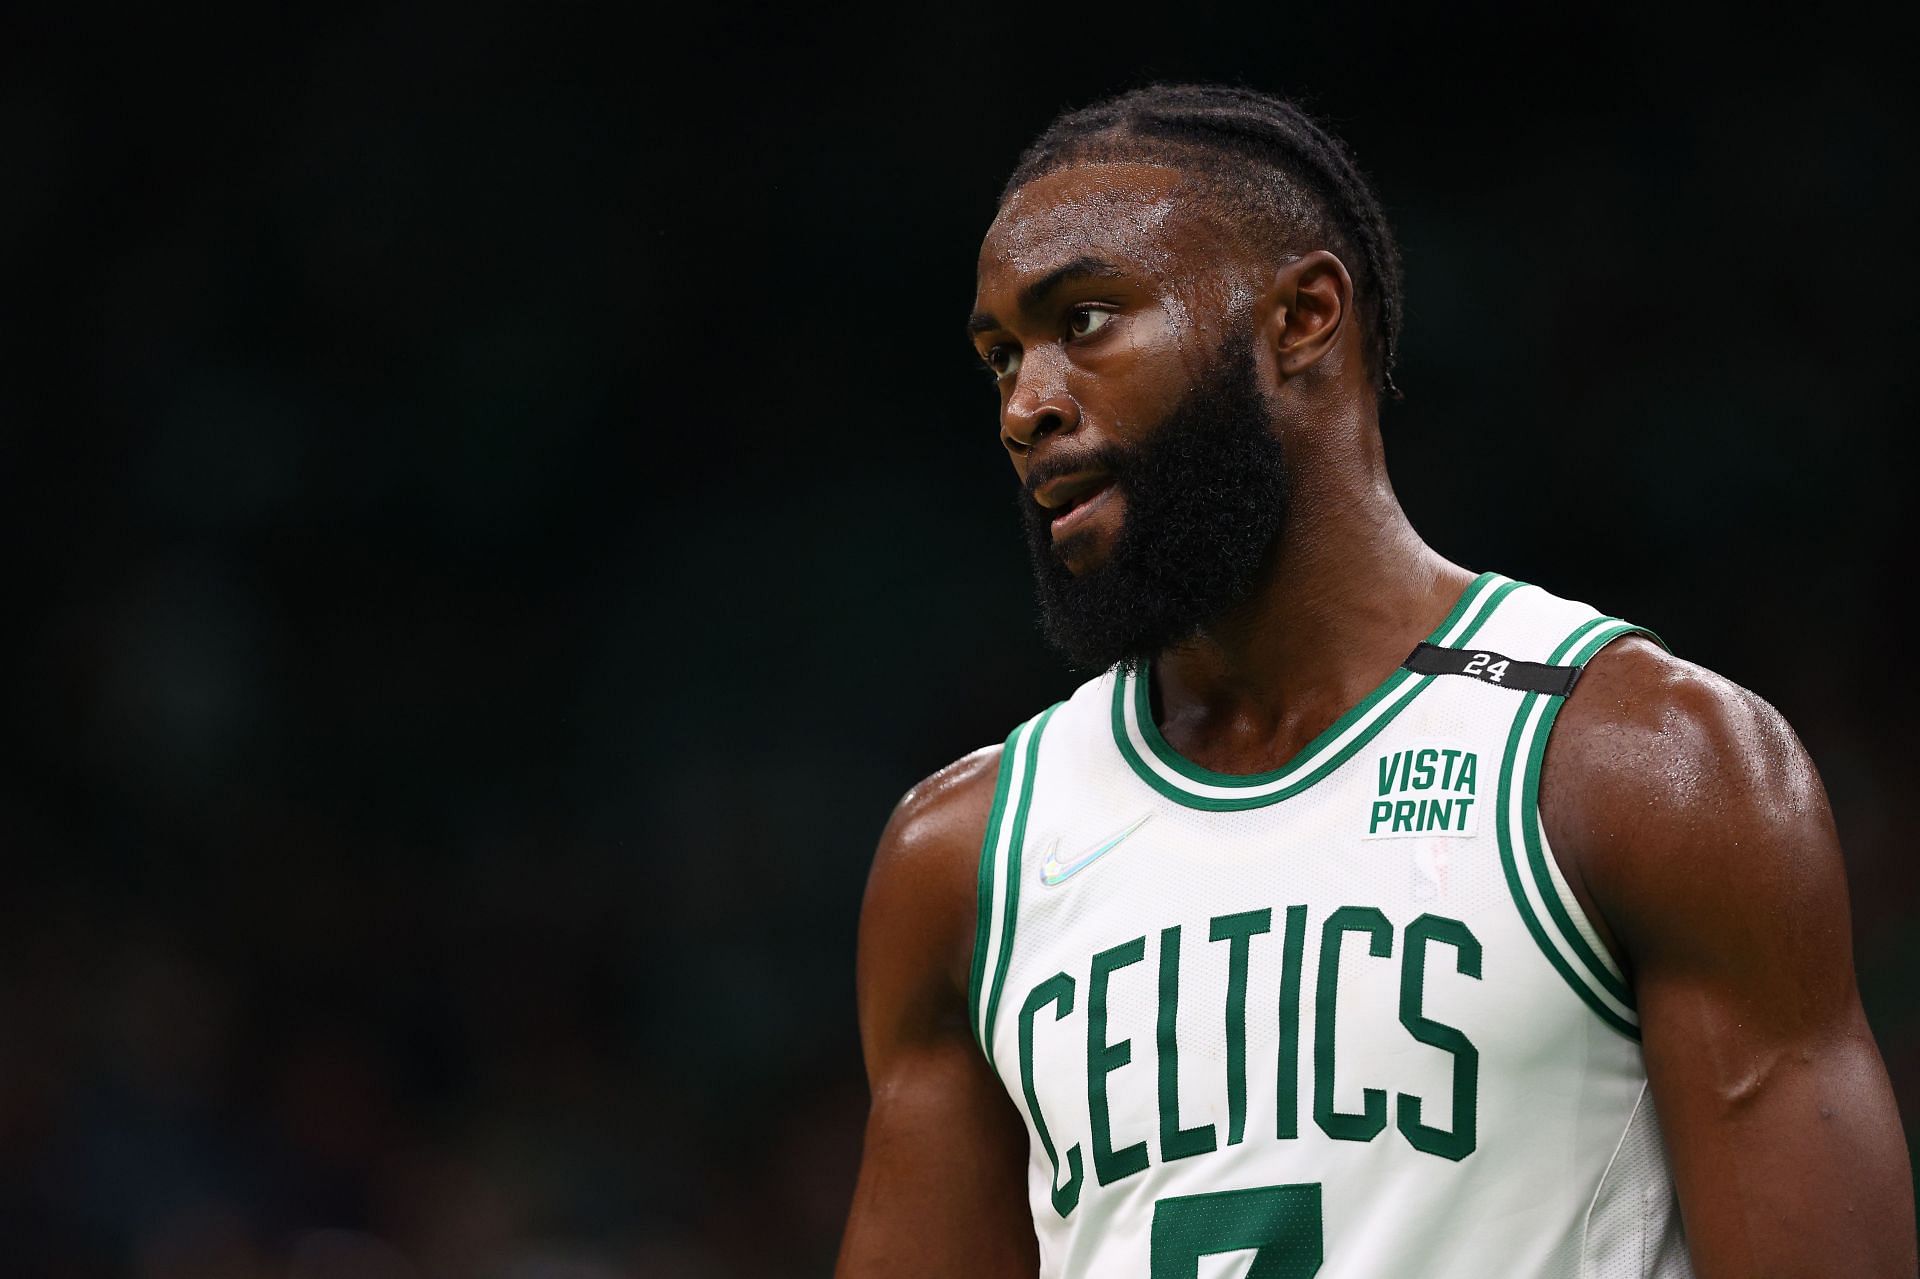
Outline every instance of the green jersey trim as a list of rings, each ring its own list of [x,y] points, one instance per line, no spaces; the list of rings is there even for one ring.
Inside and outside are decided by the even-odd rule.
[[[981,1021],[983,980],[986,960],[993,933],[996,856],[1015,762],[1019,757],[1019,742],[1028,725],[1023,723],[1010,734],[1003,746],[998,766],[994,797],[982,840],[977,874],[975,931],[967,994],[970,1027],[978,1040]]]
[[[1014,731],[1003,751],[1000,782],[982,849],[981,889],[976,909],[986,911],[987,928],[983,931],[976,919],[976,950],[970,982],[970,1005],[976,1036],[990,1063],[994,1063],[993,1031],[1012,952],[1019,902],[1022,856],[1027,819],[1032,800],[1040,739],[1050,719],[1062,703],[1057,703]]]
[[[1118,669],[1114,675],[1111,719],[1115,745],[1134,773],[1158,793],[1186,807],[1207,811],[1243,811],[1277,803],[1301,792],[1334,771],[1367,745],[1435,679],[1399,667],[1368,695],[1309,743],[1295,758],[1277,770],[1247,776],[1214,772],[1184,758],[1166,741],[1154,721],[1150,704],[1150,666],[1144,662],[1138,670]],[[1524,584],[1493,573],[1483,573],[1466,588],[1452,610],[1425,642],[1453,648],[1465,644],[1484,626],[1505,599]]]
[[[1538,808],[1540,776],[1548,735],[1565,698],[1529,692],[1516,713],[1501,767],[1497,801],[1497,838],[1503,873],[1524,925],[1550,963],[1573,990],[1609,1027],[1635,1041],[1640,1037],[1635,999],[1621,971],[1599,940],[1548,850]],[[1554,649],[1548,663],[1582,666],[1610,642],[1628,634],[1645,634],[1661,642],[1650,630],[1610,617],[1595,617],[1578,627]]]

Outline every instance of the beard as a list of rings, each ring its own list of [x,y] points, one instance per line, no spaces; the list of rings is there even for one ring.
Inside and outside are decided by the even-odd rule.
[[[1051,536],[1051,514],[1023,489],[1018,499],[1035,576],[1042,629],[1050,643],[1076,668],[1103,670],[1117,663],[1138,669],[1146,660],[1188,639],[1251,596],[1287,513],[1285,456],[1258,384],[1250,332],[1224,343],[1215,366],[1142,443],[1131,447],[1109,446],[1073,457],[1074,470],[1093,464],[1109,471],[1124,498],[1123,523],[1104,563],[1076,576],[1057,555]]]

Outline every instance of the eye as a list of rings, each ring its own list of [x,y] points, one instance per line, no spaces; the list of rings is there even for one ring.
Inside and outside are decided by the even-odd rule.
[[[1068,317],[1068,330],[1071,336],[1078,337],[1086,336],[1104,327],[1113,317],[1111,312],[1100,308],[1081,306],[1070,311]]]
[[[1019,350],[1011,345],[999,344],[990,348],[983,358],[985,365],[997,380],[1005,379],[1017,373],[1020,367],[1021,357]]]

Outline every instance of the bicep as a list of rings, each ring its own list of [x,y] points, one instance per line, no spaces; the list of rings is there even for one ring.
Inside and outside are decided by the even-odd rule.
[[[1749,846],[1756,859],[1806,861],[1798,870],[1741,884],[1739,870],[1704,870],[1694,887],[1699,898],[1736,904],[1668,920],[1672,933],[1656,945],[1641,927],[1637,989],[1647,1070],[1700,1276],[1782,1273],[1912,1274],[1911,1202],[1905,1146],[1889,1081],[1859,1002],[1850,961],[1845,898],[1836,859]]]
[[[1805,752],[1777,712],[1743,690],[1699,672],[1658,684],[1643,696],[1639,719],[1596,737],[1615,758],[1588,762],[1600,782],[1574,807],[1593,856],[1586,860],[1590,889],[1631,959],[1648,1076],[1670,1158],[1697,1271],[1701,1276],[1785,1274],[1913,1274],[1912,1197],[1906,1150],[1888,1077],[1861,1009],[1854,978],[1844,867],[1824,791]]]
[[[881,840],[862,913],[859,967],[860,1027],[872,1096],[861,1169],[839,1263],[840,1279],[901,1275],[1032,1279],[1038,1268],[1035,1238],[1026,1200],[1027,1135],[1023,1120],[972,1038],[964,1005],[972,945],[974,869],[998,760],[976,756],[906,799]]]
[[[1026,1132],[1018,1115],[963,1026],[959,1033],[894,1054],[888,1074],[875,1080],[860,1175],[839,1266],[842,1278],[903,1275],[1032,1279],[1038,1269],[1035,1238],[1025,1196]]]
[[[1777,1274],[1913,1275],[1912,1206],[1906,1151],[1887,1074],[1856,1000],[1849,999],[1821,1029],[1785,1034],[1734,1019],[1727,1000],[1716,990],[1676,988],[1641,1000],[1647,1067],[1697,1272],[1702,1278]]]

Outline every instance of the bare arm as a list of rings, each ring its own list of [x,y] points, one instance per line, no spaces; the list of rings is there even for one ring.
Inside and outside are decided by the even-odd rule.
[[[1548,749],[1542,803],[1550,841],[1634,978],[1649,1079],[1673,1166],[1690,1248],[1700,1279],[1771,1276],[1913,1276],[1917,1265],[1909,1159],[1889,1080],[1856,993],[1844,868],[1824,789],[1805,751],[1778,712],[1747,691],[1635,639],[1603,651],[1580,681]]]
[[[966,988],[972,949],[978,855],[998,771],[999,749],[980,751],[929,779],[903,798],[880,841],[863,906],[858,969],[859,1014],[872,1099],[861,1171],[836,1273],[839,1279],[876,1279],[895,1276],[1032,1279],[1038,1268],[1035,1238],[1026,1198],[1027,1134],[1022,1120],[973,1039],[967,1017]]]

